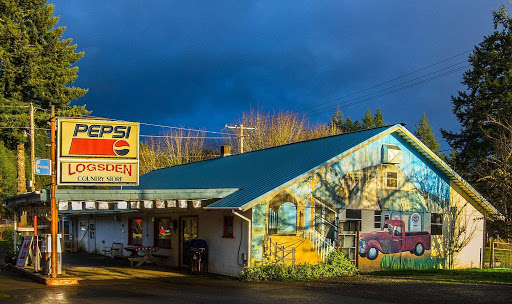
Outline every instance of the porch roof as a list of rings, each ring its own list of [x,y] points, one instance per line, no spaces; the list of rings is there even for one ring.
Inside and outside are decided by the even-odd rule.
[[[173,200],[177,199],[192,200],[198,200],[216,198],[223,198],[238,190],[235,188],[223,188],[219,189],[133,189],[125,190],[117,189],[109,190],[87,189],[56,189],[56,201],[131,201],[154,200]],[[50,190],[41,190],[8,197],[7,196],[4,200],[8,206],[27,205],[50,201]]]

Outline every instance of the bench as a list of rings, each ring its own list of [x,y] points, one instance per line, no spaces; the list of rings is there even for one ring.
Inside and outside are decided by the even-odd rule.
[[[103,251],[105,256],[110,256],[112,260],[115,256],[122,256],[123,247],[123,243],[121,243],[113,242],[111,247],[105,247]]]

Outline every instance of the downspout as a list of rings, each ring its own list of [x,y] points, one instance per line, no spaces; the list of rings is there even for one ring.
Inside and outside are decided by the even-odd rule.
[[[248,225],[248,234],[247,253],[247,265],[249,268],[251,261],[251,252],[252,232],[252,221],[248,218],[242,215],[234,210],[232,210],[232,213],[237,216],[246,221],[247,221]]]
[[[487,222],[486,216],[484,213],[483,224],[483,245],[481,250],[480,261],[480,268],[483,269],[485,264],[485,252],[487,236],[487,225],[486,220]]]

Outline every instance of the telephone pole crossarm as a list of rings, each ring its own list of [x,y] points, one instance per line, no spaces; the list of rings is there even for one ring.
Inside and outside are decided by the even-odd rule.
[[[244,127],[242,123],[240,126],[234,125],[235,126],[231,126],[225,125],[225,128],[232,129],[240,129],[239,140],[240,138],[240,152],[241,154],[244,153],[244,136],[243,131],[246,130],[256,130],[256,128],[254,127]]]

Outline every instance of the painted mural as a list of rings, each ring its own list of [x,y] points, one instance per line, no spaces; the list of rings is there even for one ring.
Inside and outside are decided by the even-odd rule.
[[[313,173],[266,200],[253,207],[253,231],[252,256],[255,261],[278,261],[288,263],[310,262],[315,263],[322,260],[323,250],[331,250],[336,247],[346,246],[345,241],[340,241],[340,235],[360,229],[360,242],[350,247],[355,247],[354,258],[358,255],[359,269],[364,270],[376,270],[382,268],[399,268],[405,266],[412,268],[442,268],[443,259],[432,253],[431,213],[444,213],[449,206],[450,192],[449,180],[445,177],[408,144],[395,134],[390,134],[345,157]],[[358,219],[348,218],[346,209],[355,210],[364,210],[364,217]]]

